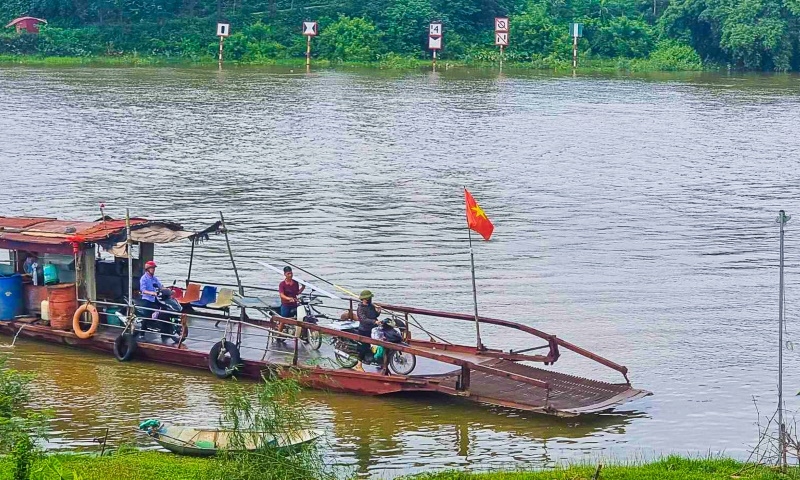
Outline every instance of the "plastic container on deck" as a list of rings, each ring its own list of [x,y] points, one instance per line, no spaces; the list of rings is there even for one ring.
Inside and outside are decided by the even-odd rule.
[[[41,303],[41,307],[40,312],[42,320],[48,321],[50,320],[49,315],[49,301],[44,299]]]
[[[58,271],[57,267],[52,264],[46,264],[43,268],[44,281],[45,285],[57,284],[59,282]]]
[[[22,276],[18,274],[14,274],[9,276],[0,276],[0,321],[8,321],[12,320],[17,316],[22,315],[24,310],[24,301]]]
[[[105,322],[109,325],[124,326],[124,324],[117,315],[117,312],[121,311],[121,307],[110,306],[105,309],[105,315],[101,317],[101,320],[104,316]]]

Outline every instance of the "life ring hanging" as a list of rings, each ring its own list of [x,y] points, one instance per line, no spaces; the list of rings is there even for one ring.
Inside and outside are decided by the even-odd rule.
[[[97,308],[91,303],[86,303],[77,309],[73,317],[73,330],[77,337],[83,339],[87,339],[93,336],[97,330],[99,325],[99,316]],[[80,321],[83,314],[88,311],[91,315],[92,321],[90,328],[85,331],[81,329]]]

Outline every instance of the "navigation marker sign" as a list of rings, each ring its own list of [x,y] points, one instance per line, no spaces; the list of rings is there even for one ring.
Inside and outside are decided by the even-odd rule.
[[[222,70],[223,58],[223,47],[224,39],[230,35],[230,24],[224,23],[217,23],[217,35],[219,39],[218,68]]]
[[[509,19],[506,17],[495,17],[495,45],[500,46],[500,54],[499,61],[501,70],[502,70],[503,52],[504,47],[509,45]]]
[[[432,50],[433,64],[433,68],[435,72],[436,63],[437,51],[442,49],[442,38],[443,30],[441,22],[436,21],[429,24],[429,41],[428,46],[429,50]]]
[[[583,23],[570,23],[569,28],[569,32],[573,39],[573,69],[577,68],[578,54],[578,38],[583,36]]]
[[[311,37],[318,35],[318,27],[316,21],[304,21],[303,24],[303,35]]]

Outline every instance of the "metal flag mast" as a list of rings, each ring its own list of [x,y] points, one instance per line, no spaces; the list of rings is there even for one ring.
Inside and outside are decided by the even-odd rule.
[[[474,256],[471,237],[471,230],[468,226],[469,246],[471,265],[472,287],[473,293],[474,311],[477,341],[477,350],[483,350],[483,345],[481,340],[480,331],[478,310],[475,271]]]
[[[477,293],[475,272],[474,255],[471,234],[471,230],[468,219],[467,226],[469,243],[469,247],[471,266],[471,272],[473,296],[474,314],[476,330],[477,342],[476,346],[479,351],[484,349],[481,339],[477,299]],[[465,195],[468,193],[466,186],[463,186]]]

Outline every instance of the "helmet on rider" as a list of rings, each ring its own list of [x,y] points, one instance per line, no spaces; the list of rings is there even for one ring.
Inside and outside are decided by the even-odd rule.
[[[360,293],[359,298],[361,300],[369,300],[373,298],[373,293],[369,290],[364,290]]]
[[[152,261],[147,261],[144,266],[145,270],[152,268],[156,268],[157,266],[155,262],[151,260]]]

